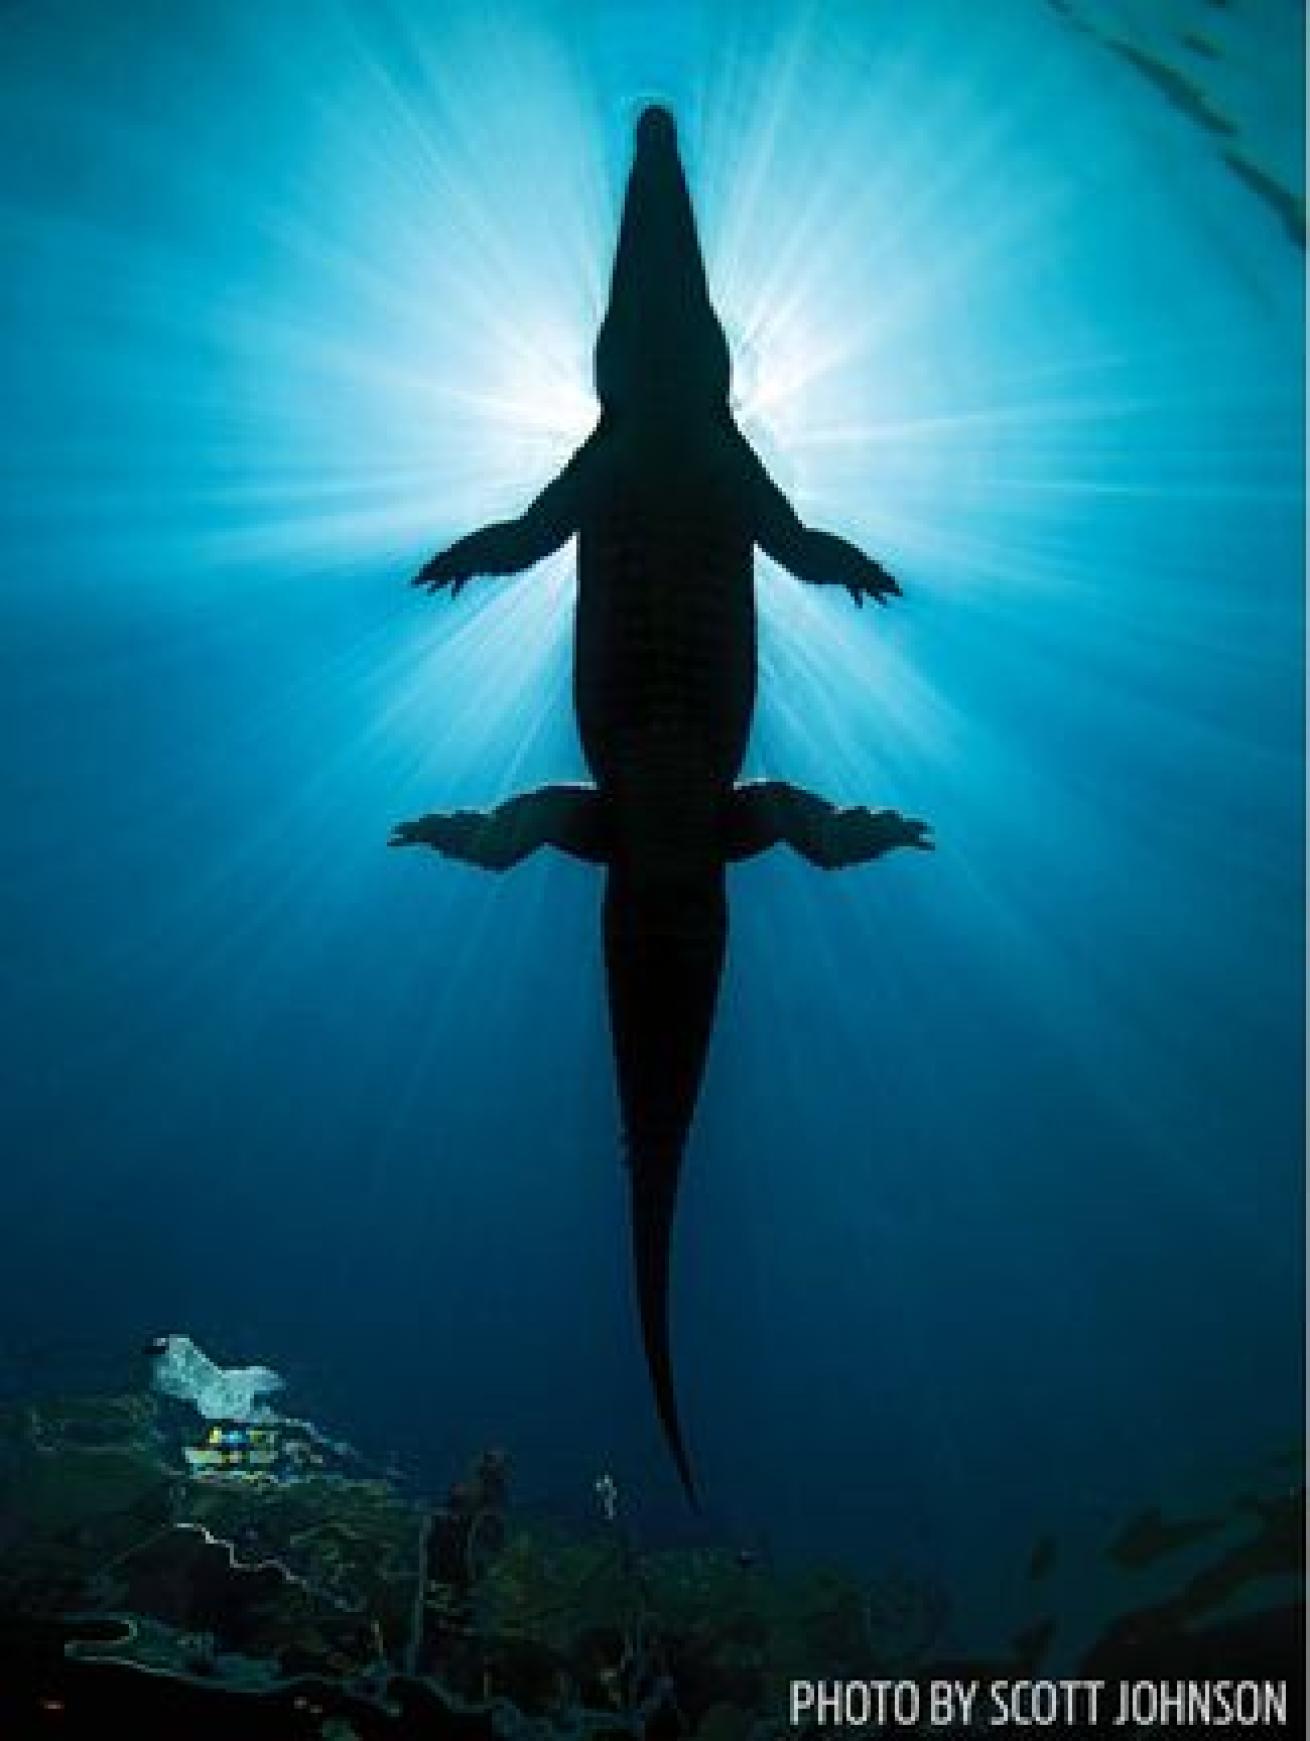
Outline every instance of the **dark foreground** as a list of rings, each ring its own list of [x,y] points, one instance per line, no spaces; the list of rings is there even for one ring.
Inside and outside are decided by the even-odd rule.
[[[788,1732],[790,1680],[1099,1678],[1109,1685],[1130,1681],[1286,1681],[1291,1735],[1304,1733],[1303,1493],[1299,1454],[1283,1459],[1219,1510],[1175,1516],[1148,1509],[1119,1529],[1100,1561],[1073,1574],[1117,1591],[1114,1616],[1071,1657],[1056,1590],[1070,1588],[1066,1552],[1054,1538],[1037,1544],[1027,1565],[1033,1620],[1002,1648],[980,1652],[959,1635],[948,1593],[887,1571],[783,1567],[729,1545],[663,1550],[638,1547],[616,1517],[585,1526],[523,1514],[513,1503],[506,1461],[490,1453],[433,1508],[361,1468],[317,1466],[300,1456],[227,1453],[198,1476],[179,1453],[180,1435],[204,1441],[213,1429],[180,1425],[155,1396],[135,1394],[35,1402],[0,1413],[0,1736],[319,1737],[701,1737],[705,1741],[759,1741]],[[1117,1727],[1029,1727],[1027,1734],[1198,1735],[1198,1729]],[[886,1733],[963,1733],[927,1724]]]

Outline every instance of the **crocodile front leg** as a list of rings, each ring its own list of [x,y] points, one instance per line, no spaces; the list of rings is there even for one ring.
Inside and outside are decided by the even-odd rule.
[[[551,846],[576,858],[599,864],[609,857],[608,825],[605,801],[592,786],[556,784],[512,797],[489,811],[466,810],[434,813],[396,825],[388,844],[394,847],[425,845],[450,858],[493,871],[507,871],[544,846]]]
[[[813,865],[831,870],[868,862],[900,846],[933,851],[929,824],[893,810],[872,810],[863,806],[840,808],[813,793],[784,781],[766,781],[738,786],[729,798],[725,826],[725,857],[734,862],[749,858],[784,843]]]

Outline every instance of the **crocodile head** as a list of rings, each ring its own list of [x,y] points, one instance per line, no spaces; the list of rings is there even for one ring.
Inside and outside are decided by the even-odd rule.
[[[595,346],[596,391],[607,414],[627,419],[703,417],[727,407],[730,377],[728,345],[712,305],[691,202],[681,162],[674,118],[666,108],[648,107],[637,122],[633,162],[627,186],[607,308]]]

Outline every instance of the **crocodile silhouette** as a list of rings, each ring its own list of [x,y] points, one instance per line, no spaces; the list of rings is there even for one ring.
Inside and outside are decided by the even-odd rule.
[[[519,572],[578,537],[574,699],[584,754],[595,785],[553,785],[515,796],[491,810],[434,813],[396,827],[390,845],[424,844],[463,862],[504,871],[544,845],[606,867],[603,926],[609,1014],[630,1183],[633,1254],[640,1323],[657,1410],[688,1500],[698,1502],[676,1406],[668,1333],[670,1249],[680,1171],[705,1066],[727,936],[726,866],[783,842],[825,870],[868,861],[898,846],[931,849],[928,826],[893,810],[842,809],[783,781],[738,784],[758,684],[752,549],[757,546],[800,579],[843,586],[858,604],[900,593],[896,580],[852,543],[803,525],[737,427],[729,408],[730,352],[710,296],[672,115],[654,106],[639,117],[606,314],[595,347],[595,383],[602,413],[592,435],[520,517],[472,533],[426,563],[413,584],[458,594],[471,577]]]

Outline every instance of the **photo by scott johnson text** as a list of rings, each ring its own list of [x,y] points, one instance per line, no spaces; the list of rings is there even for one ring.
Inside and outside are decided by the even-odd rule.
[[[791,1682],[789,1715],[791,1727],[889,1728],[977,1726],[992,1728],[1122,1727],[1147,1728],[1174,1725],[1253,1728],[1285,1727],[1288,1722],[1288,1690],[1286,1681],[1249,1679],[1108,1681],[1094,1679],[934,1680],[800,1680]]]

